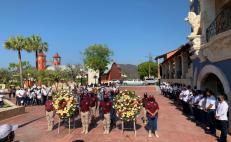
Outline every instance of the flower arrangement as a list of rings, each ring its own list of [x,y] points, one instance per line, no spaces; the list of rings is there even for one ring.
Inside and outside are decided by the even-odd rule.
[[[113,107],[116,111],[119,118],[124,121],[131,121],[135,120],[136,117],[140,112],[142,104],[139,96],[135,95],[135,92],[125,90],[121,92],[115,97]]]
[[[61,119],[69,118],[73,116],[75,114],[76,110],[76,103],[77,103],[75,98],[66,91],[61,91],[57,93],[53,98],[53,105],[56,112]]]

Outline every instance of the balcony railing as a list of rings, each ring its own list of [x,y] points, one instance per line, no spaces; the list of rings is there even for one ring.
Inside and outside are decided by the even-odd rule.
[[[218,34],[226,31],[231,29],[231,8],[229,8],[231,7],[227,8],[220,12],[215,19],[207,29],[206,32],[206,39],[208,43],[210,39],[214,36]]]

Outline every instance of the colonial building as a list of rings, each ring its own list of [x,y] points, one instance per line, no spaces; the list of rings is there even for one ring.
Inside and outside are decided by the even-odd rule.
[[[188,37],[192,44],[191,52],[192,56],[191,56],[193,67],[193,85],[202,90],[207,88],[213,90],[217,94],[223,92],[227,94],[228,98],[229,104],[231,104],[231,51],[231,0],[199,0],[200,13],[197,13],[193,11],[189,12],[187,19],[192,26],[192,33]],[[231,132],[231,119],[229,119],[229,132]],[[191,0],[191,5],[195,5],[195,0]],[[231,111],[229,111],[229,116],[231,116]]]
[[[157,62],[158,62],[160,61],[158,60],[163,58],[163,62],[159,65],[160,83],[161,82],[178,83],[188,85],[192,85],[192,68],[189,50],[190,50],[191,45],[190,44],[186,44],[173,51],[166,53],[160,56],[156,57]]]
[[[116,64],[115,62],[110,64],[107,66],[107,69],[101,77],[101,83],[109,83],[109,81],[114,80],[121,80],[121,69],[118,64]]]
[[[192,29],[190,34],[188,37],[189,43],[177,49],[175,53],[169,57],[164,59],[163,63],[159,65],[159,69],[160,81],[164,81],[172,83],[180,83],[194,87],[201,90],[208,89],[212,90],[216,95],[220,93],[226,93],[227,95],[229,104],[231,104],[231,38],[231,0],[190,0],[190,10],[187,17],[185,20],[191,25]],[[231,120],[229,117],[229,132],[231,132]],[[159,59],[164,56],[162,55],[155,58],[159,64]],[[229,112],[229,116],[231,116],[231,109]]]

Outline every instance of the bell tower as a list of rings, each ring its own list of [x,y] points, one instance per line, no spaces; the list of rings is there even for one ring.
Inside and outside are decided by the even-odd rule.
[[[42,52],[41,51],[38,55],[38,61],[37,59],[38,63],[38,70],[41,71],[45,70],[46,68],[46,55]]]
[[[51,63],[55,66],[57,66],[61,64],[61,58],[57,52],[53,57],[53,63]]]

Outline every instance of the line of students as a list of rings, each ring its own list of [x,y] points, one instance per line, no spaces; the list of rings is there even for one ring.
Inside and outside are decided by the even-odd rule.
[[[205,130],[205,132],[211,134],[215,136],[216,134],[216,128],[220,129],[221,130],[221,134],[219,140],[221,142],[227,142],[228,119],[228,109],[227,96],[223,93],[218,94],[216,95],[210,90],[206,89],[205,91],[197,90],[193,90],[190,86],[186,86],[178,84],[171,84],[164,82],[159,85],[163,95],[173,100],[175,104],[180,105],[182,108],[183,113],[189,117],[191,119],[196,122],[197,125],[202,126]]]

